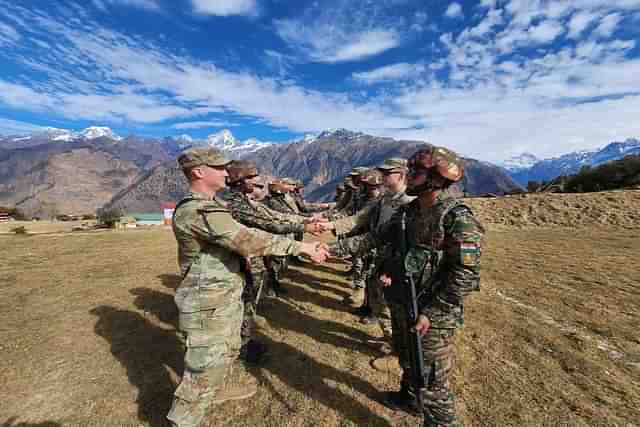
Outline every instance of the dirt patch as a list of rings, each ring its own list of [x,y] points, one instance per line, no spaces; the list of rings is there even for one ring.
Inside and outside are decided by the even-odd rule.
[[[582,230],[533,229],[521,230],[506,227],[489,231],[483,265],[482,292],[472,295],[466,309],[466,326],[457,337],[458,350],[454,384],[460,412],[466,426],[633,426],[640,417],[640,341],[636,332],[640,319],[640,273],[635,262],[640,249],[640,232],[613,228]],[[175,331],[177,317],[172,295],[178,284],[175,244],[171,232],[163,228],[132,233],[80,234],[73,238],[58,236],[0,236],[5,255],[0,262],[0,337],[1,425],[75,426],[98,425],[164,426],[173,390],[183,368],[183,343]],[[265,366],[251,371],[260,383],[259,395],[248,401],[223,404],[211,410],[206,425],[269,426],[316,426],[320,419],[325,426],[416,426],[419,420],[394,414],[379,403],[380,392],[398,387],[398,377],[376,371],[369,363],[380,354],[363,343],[368,338],[381,336],[376,327],[362,326],[340,301],[348,291],[344,265],[330,264],[319,266],[293,266],[285,282],[290,292],[285,299],[266,299],[263,313],[269,324],[259,333],[272,352]]]
[[[528,194],[509,196],[497,198],[471,198],[466,200],[485,224],[498,224],[513,227],[605,227],[640,228],[640,191],[633,190],[582,194]]]

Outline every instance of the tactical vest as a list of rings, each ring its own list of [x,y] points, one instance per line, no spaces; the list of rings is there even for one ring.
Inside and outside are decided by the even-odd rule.
[[[412,276],[416,285],[417,291],[420,296],[420,305],[424,306],[430,303],[433,296],[439,287],[444,285],[443,281],[446,279],[447,267],[444,262],[444,249],[443,245],[446,234],[450,232],[445,226],[445,221],[449,214],[455,214],[459,212],[471,212],[470,208],[457,199],[445,199],[444,201],[435,205],[428,215],[420,215],[415,201],[403,209],[406,219],[406,230],[405,239],[407,251],[404,257],[404,271]]]

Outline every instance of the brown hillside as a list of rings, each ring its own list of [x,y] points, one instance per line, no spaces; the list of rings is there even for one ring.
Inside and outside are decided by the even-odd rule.
[[[594,227],[613,226],[625,228],[640,228],[640,191],[634,190],[592,193],[570,194],[552,193],[515,195],[498,198],[470,198],[465,200],[475,211],[484,223],[520,227],[544,226],[581,228],[586,227]]]

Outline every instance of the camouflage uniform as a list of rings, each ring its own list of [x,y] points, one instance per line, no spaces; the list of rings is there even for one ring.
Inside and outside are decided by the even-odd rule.
[[[183,280],[176,292],[175,300],[179,313],[179,328],[186,336],[185,370],[182,380],[175,392],[175,398],[167,418],[176,426],[199,426],[207,409],[216,398],[232,363],[237,359],[240,346],[240,331],[243,314],[243,305],[241,299],[245,278],[242,269],[243,257],[298,254],[301,248],[300,243],[254,229],[250,229],[234,221],[225,205],[218,198],[210,199],[206,194],[190,193],[178,206],[174,213],[173,229],[178,245],[178,259]],[[212,154],[222,157],[218,152],[211,150]],[[188,155],[184,154],[179,157],[179,161]],[[209,164],[206,160],[198,164]]]
[[[366,233],[376,234],[380,232],[399,208],[415,199],[402,192],[393,193],[387,192],[382,197],[369,207],[360,211],[354,216],[348,217],[335,221],[335,230],[337,237],[348,233],[359,234],[351,239],[351,246],[357,246],[359,241],[367,238]],[[378,279],[378,272],[384,259],[389,255],[391,248],[388,244],[375,249],[375,256],[367,279],[368,301],[373,316],[377,318],[384,337],[391,343],[393,348],[397,351],[397,347],[392,338],[392,325],[398,311],[397,306],[388,304],[382,287]],[[406,159],[391,158],[377,169],[384,170],[406,170]]]
[[[450,383],[454,360],[453,338],[457,328],[463,325],[463,304],[465,297],[475,290],[479,290],[481,245],[484,229],[472,213],[471,209],[445,192],[440,192],[434,205],[426,211],[422,211],[417,200],[401,207],[384,228],[379,233],[366,235],[362,238],[343,240],[336,243],[335,251],[340,253],[357,251],[391,242],[393,252],[385,260],[382,270],[391,276],[393,283],[385,293],[402,314],[405,309],[404,290],[398,284],[403,282],[403,278],[394,273],[399,265],[404,265],[406,273],[413,276],[418,292],[422,297],[419,302],[420,313],[426,316],[431,322],[431,327],[421,340],[423,349],[426,389],[424,395],[425,426],[457,426],[454,397]],[[413,325],[406,324],[406,316],[399,316],[393,325],[394,343],[398,350],[403,371],[402,380],[403,390],[409,390],[409,370],[407,353],[408,331]],[[406,218],[406,240],[408,251],[405,255],[401,253],[398,237],[402,235],[401,219]]]
[[[303,217],[284,214],[272,210],[261,203],[250,199],[246,194],[234,189],[228,195],[227,205],[234,219],[247,227],[256,228],[275,234],[287,234],[304,231]],[[255,327],[254,318],[256,311],[256,303],[257,293],[267,279],[265,262],[263,257],[251,257],[248,261],[248,269],[252,279],[245,287],[245,291],[243,295],[245,314],[242,327],[242,337],[243,345],[249,341]]]

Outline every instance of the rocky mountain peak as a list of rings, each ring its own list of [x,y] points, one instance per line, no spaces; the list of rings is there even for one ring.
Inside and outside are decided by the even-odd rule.
[[[206,139],[207,145],[224,150],[232,148],[236,146],[239,142],[234,136],[231,131],[227,129],[224,129],[216,133],[209,135]]]
[[[541,160],[533,154],[526,152],[518,155],[513,156],[502,162],[499,165],[505,169],[512,172],[528,168],[532,166]]]
[[[118,136],[111,128],[107,127],[96,126],[92,126],[87,128],[80,132],[79,137],[89,140],[95,139],[103,137],[117,141],[122,140],[122,137]]]

